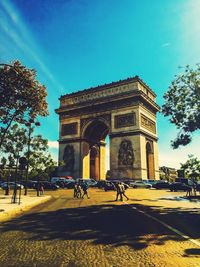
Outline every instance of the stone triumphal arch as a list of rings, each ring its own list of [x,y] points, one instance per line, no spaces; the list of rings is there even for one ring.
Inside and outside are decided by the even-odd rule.
[[[110,174],[111,178],[159,179],[156,121],[156,114],[159,108],[155,101],[156,94],[137,76],[130,78],[65,95],[60,97],[60,107],[55,111],[59,114],[60,124],[59,147],[59,161],[64,163],[59,168],[60,175],[69,175],[79,178],[84,178],[105,179],[106,171],[105,167],[106,159],[105,142],[106,136],[109,136],[110,144]]]

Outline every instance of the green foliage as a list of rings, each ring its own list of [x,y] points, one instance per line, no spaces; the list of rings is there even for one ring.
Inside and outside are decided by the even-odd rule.
[[[18,124],[15,124],[10,127],[6,137],[6,141],[2,145],[2,149],[3,153],[7,156],[8,162],[10,166],[15,166],[18,158],[24,156],[28,159],[29,157],[29,178],[42,177],[47,178],[53,168],[55,168],[56,164],[53,160],[48,150],[48,140],[43,139],[41,135],[32,136],[34,128],[30,126],[28,130],[24,128],[20,128]],[[28,151],[28,143],[30,147],[30,151]]]
[[[200,129],[200,65],[198,64],[195,69],[189,66],[185,66],[184,73],[179,75],[175,79],[171,84],[168,91],[164,96],[165,102],[162,108],[162,113],[166,116],[170,117],[170,122],[176,125],[179,130],[178,136],[176,138],[172,143],[172,147],[176,149],[181,145],[186,145],[191,142],[192,138],[191,133],[199,129]]]
[[[13,122],[16,122],[24,124],[31,118],[36,118],[38,115],[43,116],[47,116],[48,114],[46,98],[47,94],[45,86],[40,84],[36,79],[36,71],[32,69],[29,69],[22,65],[19,61],[15,61],[12,65],[4,64],[0,64],[0,96],[1,94],[0,103],[0,148],[4,138],[7,131]]]
[[[188,155],[188,159],[189,158],[184,164],[181,164],[181,169],[185,171],[186,174],[189,178],[200,179],[200,160],[197,160],[199,159],[193,156],[195,155]]]

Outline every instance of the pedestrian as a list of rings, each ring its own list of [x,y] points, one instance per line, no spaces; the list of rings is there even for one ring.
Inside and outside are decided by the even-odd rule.
[[[128,200],[130,199],[126,196],[125,191],[128,187],[126,185],[126,188],[124,183],[120,183],[121,195],[127,198],[125,199]],[[123,200],[123,197],[122,198]]]
[[[188,186],[187,185],[186,196],[191,196],[192,191],[192,187]]]
[[[84,181],[81,185],[81,187],[83,191],[82,199],[84,199],[85,194],[89,200],[89,198],[90,198],[88,194],[88,184],[85,182]]]
[[[80,183],[75,183],[74,188],[74,198],[81,198],[82,194],[81,193],[81,188]]]
[[[118,201],[118,197],[120,196],[120,200],[123,201],[121,189],[121,186],[119,182],[118,181],[115,185],[116,189],[116,197],[115,201]]]
[[[44,187],[42,183],[41,182],[40,187],[39,192],[40,190],[40,195],[44,195]]]

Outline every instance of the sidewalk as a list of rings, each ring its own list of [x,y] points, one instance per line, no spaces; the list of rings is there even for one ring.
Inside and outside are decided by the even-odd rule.
[[[3,190],[0,190],[0,222],[3,222],[15,217],[15,216],[20,214],[30,209],[35,206],[45,202],[49,200],[52,197],[50,196],[39,196],[41,197],[33,196],[29,196],[31,195],[26,196],[22,195],[21,198],[20,204],[17,203],[11,204],[12,195],[12,191],[11,194],[9,196],[5,196]]]

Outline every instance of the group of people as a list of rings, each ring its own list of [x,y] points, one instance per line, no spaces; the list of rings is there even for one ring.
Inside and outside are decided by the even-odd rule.
[[[118,201],[119,196],[120,197],[120,201],[123,201],[123,196],[127,199],[125,200],[129,200],[130,199],[126,196],[125,191],[127,188],[126,188],[124,183],[120,182],[118,182],[115,184],[116,190],[116,197],[115,201]]]
[[[85,196],[89,199],[90,198],[88,192],[88,187],[89,187],[87,183],[82,181],[82,182],[79,181],[75,183],[74,188],[74,198],[80,198],[84,199],[84,195]],[[129,199],[125,193],[125,192],[127,188],[123,182],[119,182],[115,184],[116,190],[116,197],[115,201],[119,201],[117,200],[120,199],[120,201],[123,201],[123,197],[127,198],[126,199],[126,200],[130,200]]]
[[[88,184],[85,182],[77,182],[76,184],[75,182],[74,189],[74,198],[80,198],[84,199],[84,196],[87,196],[88,200],[90,198],[88,192]]]

